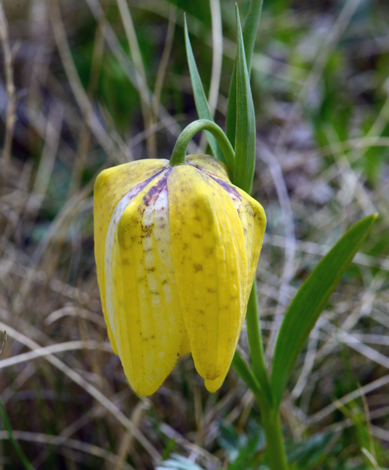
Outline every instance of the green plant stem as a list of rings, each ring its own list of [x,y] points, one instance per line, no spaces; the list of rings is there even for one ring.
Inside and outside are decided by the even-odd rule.
[[[279,408],[272,405],[271,400],[258,381],[250,367],[242,358],[238,351],[236,350],[232,363],[234,369],[252,391],[257,401],[261,416],[263,426],[267,441],[267,450],[269,462],[271,470],[289,470],[287,461],[279,414]]]
[[[261,329],[260,326],[259,312],[256,283],[256,280],[254,280],[247,307],[246,319],[247,323],[247,332],[250,350],[250,361],[252,365],[254,374],[256,378],[267,397],[269,403],[272,403],[270,385],[266,369]]]
[[[259,407],[261,412],[262,424],[266,435],[267,443],[267,454],[271,470],[288,470],[289,468],[286,455],[284,441],[282,433],[280,418],[278,408],[268,407],[257,397]]]
[[[261,415],[263,427],[266,435],[268,452],[268,457],[271,470],[288,470],[288,467],[284,443],[281,427],[278,405],[274,405],[269,381],[266,369],[260,323],[256,284],[256,280],[254,280],[248,303],[246,316],[248,337],[250,350],[250,361],[254,372],[244,363],[243,359],[239,357],[234,357],[233,365],[235,369],[247,383],[252,390],[257,400]],[[235,356],[239,354],[236,352]]]
[[[190,141],[196,133],[202,130],[208,130],[215,138],[222,151],[229,168],[234,168],[235,154],[233,149],[228,139],[220,127],[212,121],[205,119],[201,119],[193,122],[184,129],[179,136],[174,147],[170,161],[170,166],[174,166],[181,165],[186,163],[186,150]]]

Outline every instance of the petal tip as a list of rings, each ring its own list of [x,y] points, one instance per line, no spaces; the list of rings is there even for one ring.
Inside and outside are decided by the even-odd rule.
[[[223,383],[225,379],[225,375],[221,376],[220,376],[215,379],[212,380],[204,379],[204,384],[206,388],[209,392],[214,393],[220,388]]]

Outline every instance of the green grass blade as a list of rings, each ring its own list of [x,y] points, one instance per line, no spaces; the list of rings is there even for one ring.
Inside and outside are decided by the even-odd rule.
[[[188,33],[187,22],[185,16],[185,41],[187,58],[190,74],[194,96],[197,112],[200,119],[205,119],[213,121],[213,119],[204,90],[196,64]],[[215,157],[224,163],[226,163],[222,152],[213,135],[206,131],[205,133],[213,154]],[[229,168],[231,174],[233,174],[233,168]]]
[[[243,39],[238,8],[236,4],[237,32],[237,37],[238,41],[236,64],[236,99],[237,105],[236,114],[237,118],[236,125],[235,148],[235,167],[233,179],[233,183],[241,188],[249,194],[251,191],[255,162],[255,149],[256,135],[254,105],[252,97],[249,77],[246,62]]]
[[[248,12],[243,30],[243,35],[248,72],[250,77],[253,51],[254,49],[255,39],[261,15],[263,0],[252,0]],[[231,143],[235,141],[236,121],[236,70],[234,69],[231,81],[229,93],[226,120],[226,133]]]
[[[373,214],[356,223],[336,244],[320,262],[302,285],[292,301],[286,313],[279,332],[275,349],[272,367],[271,382],[271,390],[275,406],[279,405],[288,380],[297,358],[319,316],[335,288],[377,219],[378,215]]]
[[[5,429],[8,432],[9,438],[16,451],[26,470],[34,470],[33,466],[31,465],[20,446],[19,442],[15,438],[13,434],[12,428],[5,409],[0,397],[0,415],[3,421]]]
[[[238,374],[252,391],[256,397],[261,396],[263,393],[259,384],[251,369],[250,368],[243,359],[237,349],[232,360],[232,366]]]

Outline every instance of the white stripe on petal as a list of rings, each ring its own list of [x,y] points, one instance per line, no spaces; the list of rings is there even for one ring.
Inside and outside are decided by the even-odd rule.
[[[105,244],[105,277],[106,299],[106,310],[111,329],[116,338],[116,330],[114,320],[114,315],[112,301],[112,256],[117,226],[124,211],[131,202],[137,195],[149,182],[149,179],[138,184],[134,187],[126,194],[121,199],[116,206],[111,217],[107,232]]]

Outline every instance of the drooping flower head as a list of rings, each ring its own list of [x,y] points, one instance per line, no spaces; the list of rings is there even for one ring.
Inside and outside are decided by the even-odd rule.
[[[240,333],[264,235],[266,220],[262,206],[247,194],[230,182],[224,165],[212,157],[204,155],[195,155],[186,158],[187,165],[170,166],[168,160],[142,160],[117,166],[103,171],[96,180],[94,201],[95,253],[99,288],[109,336],[114,352],[119,355],[128,381],[137,394],[145,396],[155,393],[173,368],[179,355],[191,353],[198,373],[204,378],[206,388],[213,393],[220,387],[229,369]]]

